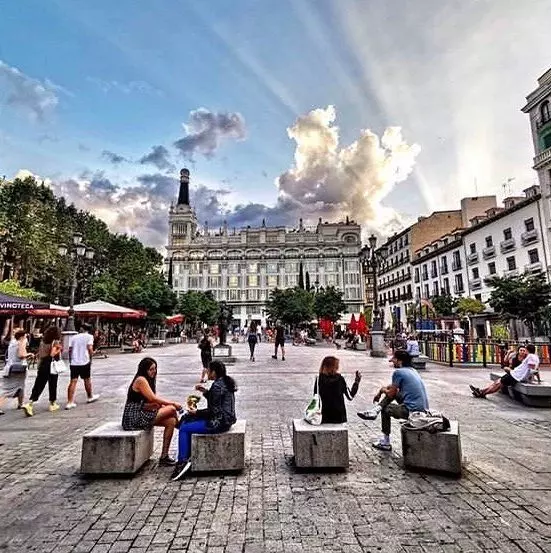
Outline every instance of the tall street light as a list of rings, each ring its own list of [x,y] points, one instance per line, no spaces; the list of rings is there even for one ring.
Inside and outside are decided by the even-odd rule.
[[[382,318],[379,309],[377,283],[377,275],[380,269],[385,266],[388,253],[387,247],[383,246],[377,249],[377,238],[373,233],[368,240],[368,246],[364,247],[362,254],[362,262],[365,275],[371,273],[373,280],[373,302],[372,325],[372,330],[378,331],[382,330]]]
[[[69,332],[75,332],[74,315],[74,308],[75,294],[77,286],[77,275],[80,258],[90,261],[94,258],[95,251],[82,243],[83,237],[81,233],[74,233],[73,238],[72,245],[68,246],[64,244],[60,244],[58,247],[58,252],[60,256],[64,257],[68,255],[72,261],[72,278],[70,294],[70,302],[68,314],[68,318],[65,330]]]

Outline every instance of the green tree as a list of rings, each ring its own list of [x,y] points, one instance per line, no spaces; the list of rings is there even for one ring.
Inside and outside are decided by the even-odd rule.
[[[457,306],[457,298],[455,298],[449,294],[442,294],[431,298],[431,302],[435,311],[436,315],[444,317],[453,315],[454,310]]]
[[[484,303],[478,300],[468,297],[460,298],[457,302],[456,310],[459,315],[469,317],[484,312],[486,307]]]
[[[42,294],[32,289],[22,287],[17,281],[13,280],[6,280],[1,282],[0,283],[0,292],[9,295],[19,297],[27,299],[37,300],[41,298]]]
[[[187,322],[195,329],[201,323],[212,325],[216,323],[219,315],[219,305],[214,298],[211,291],[204,292],[198,291],[189,291],[180,296],[178,303],[178,311],[185,316]]]
[[[343,293],[332,286],[330,286],[324,289],[320,289],[315,295],[314,306],[314,311],[318,319],[327,319],[333,322],[333,323],[340,319],[341,315],[346,311],[346,306],[343,300]]]
[[[544,275],[540,273],[531,275],[525,274],[508,277],[493,277],[487,280],[488,285],[492,287],[489,304],[504,320],[519,319],[527,325],[531,336],[533,336],[535,330],[545,320],[545,309],[551,302],[551,287],[547,282]]]
[[[314,315],[314,295],[303,289],[297,287],[283,290],[277,288],[271,291],[269,299],[266,306],[269,317],[273,320],[280,320],[284,323],[294,326],[311,321]]]

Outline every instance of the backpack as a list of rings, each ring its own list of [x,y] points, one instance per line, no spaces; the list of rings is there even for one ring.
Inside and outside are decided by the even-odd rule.
[[[411,412],[407,421],[403,425],[407,430],[418,431],[428,431],[429,433],[444,432],[448,431],[450,428],[450,424],[449,419],[439,413],[433,413],[426,411],[428,412]]]

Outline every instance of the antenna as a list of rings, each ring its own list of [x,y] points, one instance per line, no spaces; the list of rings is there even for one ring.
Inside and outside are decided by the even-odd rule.
[[[513,178],[509,178],[504,182],[502,186],[503,188],[504,197],[510,196],[511,194],[511,183],[515,180],[514,176]]]
[[[476,197],[478,197],[478,190],[477,179],[475,176],[474,180],[475,194]]]

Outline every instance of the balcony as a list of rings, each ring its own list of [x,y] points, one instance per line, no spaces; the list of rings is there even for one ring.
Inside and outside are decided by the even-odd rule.
[[[459,286],[456,283],[453,288],[455,294],[463,294],[464,292],[464,287],[463,285]]]
[[[493,244],[492,246],[488,246],[483,249],[482,254],[484,259],[487,260],[492,258],[495,257],[496,251],[495,252],[495,247]]]
[[[537,273],[542,271],[542,264],[539,260],[538,262],[532,263],[525,265],[524,270],[527,273]]]
[[[538,241],[539,237],[538,235],[538,231],[536,229],[532,229],[532,230],[524,232],[521,235],[521,242],[523,246],[526,246],[534,243]]]
[[[459,259],[452,261],[452,269],[453,271],[457,271],[461,269],[462,267],[462,263],[460,259]]]
[[[533,169],[538,170],[542,168],[551,163],[551,147],[544,150],[537,155],[534,159],[534,164]]]
[[[501,253],[507,253],[512,251],[517,248],[516,247],[516,242],[514,238],[510,238],[500,242],[500,249]]]
[[[475,278],[477,279],[472,279],[470,282],[470,288],[473,290],[477,290],[481,288],[482,286],[482,282],[481,278]]]
[[[507,270],[503,273],[505,277],[507,277],[518,276],[519,272],[518,269],[510,269],[512,270]]]
[[[478,263],[479,261],[479,259],[478,252],[472,252],[474,253],[470,253],[467,257],[467,263],[468,265],[472,265]]]

